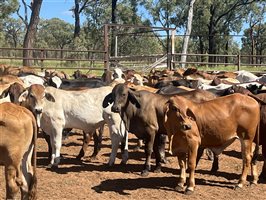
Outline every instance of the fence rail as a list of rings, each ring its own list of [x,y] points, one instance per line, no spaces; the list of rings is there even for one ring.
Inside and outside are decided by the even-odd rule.
[[[108,51],[100,50],[81,50],[41,48],[36,48],[26,49],[32,51],[32,57],[23,57],[23,52],[24,48],[20,48],[0,47],[0,63],[2,59],[9,60],[21,60],[25,59],[32,60],[36,62],[40,61],[35,68],[47,69],[58,68],[58,67],[49,66],[44,67],[44,61],[55,61],[78,62],[85,62],[86,67],[82,66],[76,67],[59,67],[61,69],[77,69],[98,70],[109,69],[109,64],[112,66],[118,66],[134,68],[135,67],[147,71],[149,67],[155,67],[156,63],[161,58],[166,54],[146,55],[125,56],[111,57],[109,56]],[[171,61],[170,66],[168,64],[168,68],[173,68],[177,67],[182,64],[185,64],[187,66],[193,65],[200,66],[216,66],[220,65],[227,66],[229,65],[236,66],[238,71],[243,66],[258,66],[256,67],[266,66],[266,55],[235,55],[213,54],[199,54],[191,53],[187,54],[177,53],[171,53],[167,55],[171,57]],[[181,62],[179,58],[183,55],[187,55],[187,62]],[[216,62],[208,62],[208,57],[216,57]]]
[[[91,70],[102,70],[109,67],[104,64],[106,63],[104,58],[106,53],[104,50],[80,50],[62,49],[40,48],[18,48],[4,47],[0,47],[0,62],[5,59],[6,60],[20,60],[18,61],[27,60],[31,60],[35,62],[34,66],[35,65],[40,66],[39,68],[44,69],[49,67],[44,67],[44,61],[52,61],[81,62],[88,62],[88,67],[78,67],[81,68]],[[31,50],[31,57],[23,57],[23,50]],[[59,67],[62,69],[67,69],[65,68],[71,69],[78,68],[76,67]],[[48,68],[53,68],[52,66]],[[40,61],[40,63],[37,62]],[[39,67],[34,67],[37,68]]]

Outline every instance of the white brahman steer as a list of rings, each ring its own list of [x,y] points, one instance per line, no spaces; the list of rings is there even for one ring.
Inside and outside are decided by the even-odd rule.
[[[34,113],[37,118],[37,122],[43,131],[50,135],[50,139],[52,148],[52,158],[49,167],[56,166],[60,163],[60,151],[62,143],[62,132],[64,128],[75,128],[83,130],[87,139],[83,141],[83,147],[89,145],[84,141],[89,141],[94,131],[105,123],[109,125],[112,146],[112,150],[108,164],[113,166],[120,142],[125,143],[125,145],[122,157],[122,163],[125,164],[128,158],[128,154],[127,133],[122,120],[119,114],[111,112],[111,104],[106,108],[102,108],[102,103],[106,95],[112,91],[112,87],[107,86],[99,88],[82,90],[80,91],[67,91],[51,87],[47,87],[45,88],[41,85],[36,84],[29,87],[20,97],[20,101]]]

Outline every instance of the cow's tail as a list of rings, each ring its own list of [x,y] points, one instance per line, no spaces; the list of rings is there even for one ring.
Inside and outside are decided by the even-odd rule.
[[[259,120],[256,130],[256,134],[254,139],[255,145],[255,149],[253,153],[252,162],[253,165],[255,165],[258,159],[259,153],[260,137],[260,117],[259,115]]]
[[[37,137],[38,129],[36,121],[34,117],[33,118],[32,122],[33,128],[33,135],[32,142],[34,146],[33,149],[32,162],[33,170],[33,174],[29,187],[29,198],[30,200],[34,200],[37,199],[37,178],[36,174],[37,162],[37,145]]]

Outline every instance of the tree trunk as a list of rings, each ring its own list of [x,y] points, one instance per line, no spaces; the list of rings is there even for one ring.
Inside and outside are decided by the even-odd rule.
[[[33,60],[27,59],[32,57],[32,50],[29,50],[29,48],[33,48],[33,45],[35,37],[37,31],[37,27],[39,20],[39,16],[42,3],[42,0],[33,0],[32,3],[32,11],[29,25],[24,39],[23,46],[24,50],[23,51],[23,66],[30,66],[32,65],[32,61]]]
[[[79,0],[75,0],[74,14],[75,20],[75,25],[74,34],[74,38],[75,38],[79,37],[80,33],[80,22],[79,7]]]
[[[215,7],[213,6],[211,6],[210,11],[211,15],[210,20],[208,27],[209,31],[209,47],[208,54],[216,54],[216,50],[215,35],[216,34],[215,27],[215,22],[214,18],[215,12]],[[213,63],[216,61],[216,56],[212,56],[214,55],[210,56],[209,55],[208,62]],[[212,66],[211,64],[210,66]]]
[[[111,36],[111,56],[114,56],[115,52],[115,41],[116,27],[112,27]],[[116,20],[116,14],[117,4],[117,0],[112,0],[112,13],[111,20],[112,24],[116,24],[117,23]]]
[[[188,44],[191,32],[192,27],[193,13],[193,8],[195,1],[196,0],[190,0],[189,4],[188,19],[187,23],[186,32],[184,37],[182,50],[181,61],[181,68],[185,68],[185,63],[183,62],[186,62],[187,56],[187,52]]]

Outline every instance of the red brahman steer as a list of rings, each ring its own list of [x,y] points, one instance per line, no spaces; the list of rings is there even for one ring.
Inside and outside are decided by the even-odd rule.
[[[36,173],[36,149],[37,127],[35,119],[32,113],[27,109],[9,102],[0,104],[0,165],[5,165],[6,191],[6,199],[15,199],[20,188],[21,192],[21,199],[36,199],[37,184]]]
[[[170,141],[173,154],[178,156],[179,163],[181,170],[181,174],[180,179],[176,188],[178,191],[182,191],[186,180],[186,154],[188,154],[189,180],[185,192],[187,194],[193,193],[195,185],[194,175],[196,164],[197,151],[200,145],[204,147],[209,148],[218,155],[236,139],[239,138],[241,142],[242,155],[243,159],[243,171],[236,188],[242,188],[246,181],[248,170],[252,161],[252,174],[253,178],[252,183],[257,184],[258,178],[256,167],[256,160],[258,152],[258,145],[256,145],[256,155],[252,158],[252,143],[257,133],[260,120],[260,107],[256,100],[245,95],[239,94],[233,94],[228,96],[197,104],[183,97],[177,96],[171,98],[166,104],[165,121],[165,125]]]

